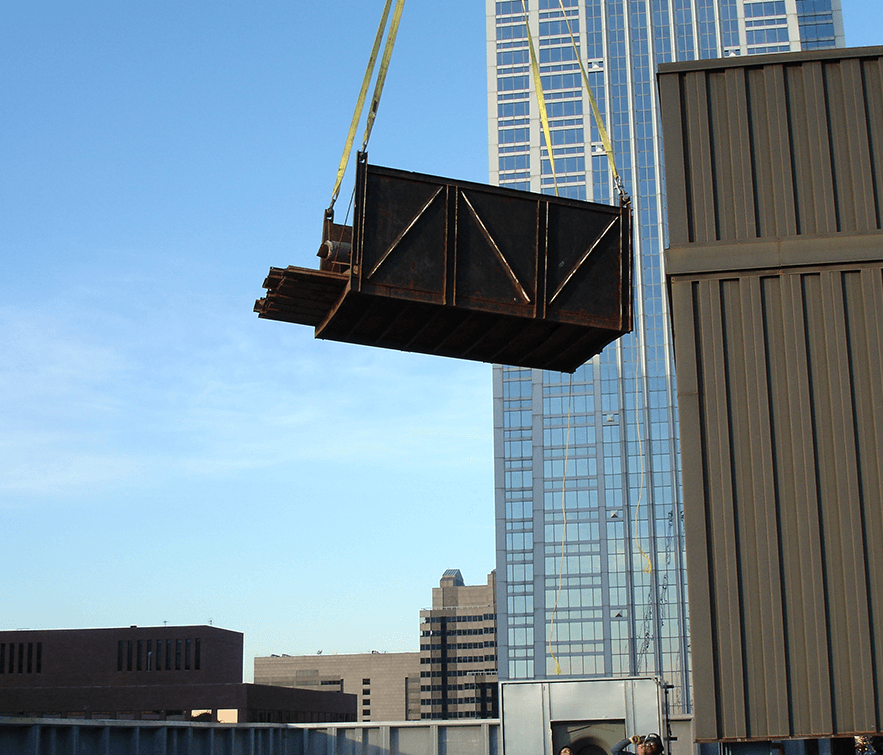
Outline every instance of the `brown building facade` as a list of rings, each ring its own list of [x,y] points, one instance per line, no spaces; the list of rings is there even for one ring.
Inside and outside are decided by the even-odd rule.
[[[0,689],[16,689],[40,687],[155,685],[206,683],[240,683],[242,678],[243,637],[241,633],[209,626],[164,626],[70,630],[24,630],[0,632]]]
[[[658,72],[665,143],[670,242],[666,255],[677,368],[695,703],[695,733],[698,740],[723,741],[842,737],[883,731],[883,433],[883,72],[883,48],[875,47],[666,64]]]
[[[342,692],[358,696],[357,721],[401,721],[420,719],[420,667],[419,654],[415,652],[395,653],[373,653],[296,656],[282,655],[254,658],[254,678],[256,683],[327,691]]]
[[[498,695],[495,572],[489,573],[486,585],[466,586],[459,570],[451,569],[444,573],[437,588],[433,589],[431,609],[421,611],[420,665],[421,687],[421,719],[496,718],[499,714]]]
[[[242,683],[243,634],[210,626],[165,626],[70,630],[25,630],[0,632],[0,716],[100,718],[290,722],[355,721],[355,698],[323,691],[291,690]]]

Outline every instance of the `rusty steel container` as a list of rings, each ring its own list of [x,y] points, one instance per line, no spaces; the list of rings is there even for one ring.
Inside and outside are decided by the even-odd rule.
[[[332,213],[326,213],[319,271],[296,267],[272,268],[264,283],[268,293],[254,305],[260,317],[313,326],[318,338],[487,362],[571,372],[632,327],[631,276],[631,208],[627,201],[618,207],[471,183],[369,165],[364,154],[358,156],[353,227],[334,224]]]

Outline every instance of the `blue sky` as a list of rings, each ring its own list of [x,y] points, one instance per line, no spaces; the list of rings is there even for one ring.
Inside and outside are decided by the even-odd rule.
[[[417,650],[419,613],[445,568],[459,568],[469,583],[482,583],[494,565],[490,366],[316,341],[310,328],[259,320],[251,310],[269,266],[318,266],[314,252],[382,3],[255,2],[49,2],[29,0],[0,9],[0,517],[1,629],[207,623],[245,632],[246,676],[256,654]],[[431,4],[410,0],[405,13],[369,153],[375,164],[483,182],[488,177],[484,2],[459,0]],[[883,2],[843,0],[847,45],[883,44]],[[351,178],[336,207],[341,219]]]

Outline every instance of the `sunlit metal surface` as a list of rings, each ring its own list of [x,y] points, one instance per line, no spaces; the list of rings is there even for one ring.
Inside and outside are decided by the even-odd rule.
[[[237,725],[135,721],[103,721],[0,718],[0,755],[58,755],[96,753],[103,755],[258,755],[499,755],[499,722],[494,720],[464,722],[432,721],[408,723],[283,725],[263,724],[241,724]]]

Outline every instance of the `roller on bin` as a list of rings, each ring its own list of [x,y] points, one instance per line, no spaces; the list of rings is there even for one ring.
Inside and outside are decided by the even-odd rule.
[[[617,207],[437,177],[369,165],[365,153],[358,154],[353,227],[333,223],[333,211],[326,211],[318,270],[295,267],[272,268],[263,285],[268,293],[254,305],[259,317],[313,326],[316,338],[516,366],[572,372],[632,327],[631,256],[631,207],[627,199]]]

